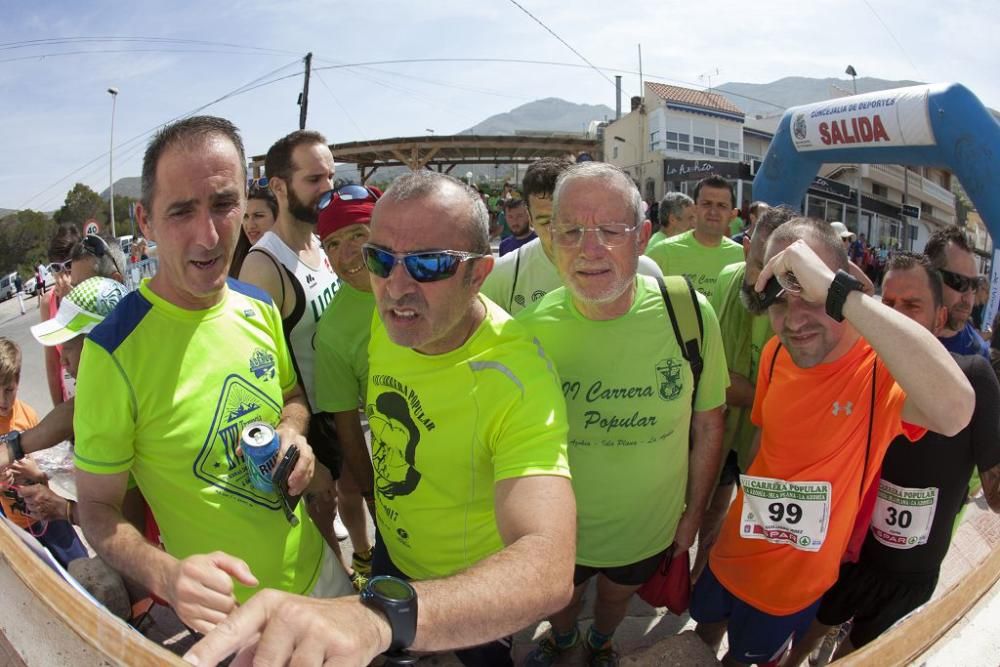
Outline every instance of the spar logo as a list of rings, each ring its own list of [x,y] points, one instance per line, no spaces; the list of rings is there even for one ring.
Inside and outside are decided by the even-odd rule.
[[[878,143],[882,141],[892,142],[879,115],[875,114],[871,117],[864,116],[819,123],[818,129],[822,143],[829,146],[862,143]]]

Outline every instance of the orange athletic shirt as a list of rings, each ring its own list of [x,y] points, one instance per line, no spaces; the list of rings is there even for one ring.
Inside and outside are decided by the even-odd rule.
[[[11,417],[0,417],[0,434],[5,434],[12,430],[22,431],[34,427],[38,422],[38,418],[33,408],[16,398],[13,407]],[[27,528],[36,521],[13,508],[13,500],[5,493],[0,492],[0,502],[6,515],[10,520],[23,528]]]
[[[775,337],[765,346],[760,363],[751,421],[762,429],[760,449],[746,474],[792,481],[825,481],[831,484],[830,513],[826,539],[817,552],[804,551],[787,544],[775,544],[762,539],[744,539],[740,535],[743,492],[741,488],[728,513],[719,538],[709,557],[712,571],[730,593],[759,610],[772,615],[788,615],[803,610],[825,593],[837,579],[839,568],[858,509],[871,409],[872,371],[877,355],[863,337],[840,359],[808,369],[796,367],[786,349],[778,349],[772,377],[768,377],[779,339]],[[875,481],[888,445],[900,433],[915,441],[926,431],[901,422],[901,414],[906,395],[879,360],[875,380],[875,416],[864,484],[866,488]]]

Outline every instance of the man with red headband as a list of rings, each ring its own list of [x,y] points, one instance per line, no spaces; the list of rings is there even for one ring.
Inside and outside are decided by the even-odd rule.
[[[295,369],[306,395],[311,412],[315,413],[314,355],[313,342],[317,322],[339,286],[339,282],[322,251],[316,235],[317,205],[322,195],[331,190],[334,173],[333,157],[322,134],[313,131],[299,130],[286,135],[272,145],[265,159],[268,186],[275,194],[279,207],[276,223],[248,253],[241,269],[239,279],[264,289],[270,295],[281,314],[284,333]],[[333,526],[337,505],[335,481],[339,475],[341,456],[335,433],[325,432],[325,420],[311,420],[307,437],[319,463],[306,498],[310,515],[333,551],[340,557],[340,547]]]
[[[347,465],[339,478],[339,510],[350,535],[354,550],[352,561],[354,586],[362,590],[371,572],[372,544],[368,535],[363,500],[373,504],[373,471],[358,408],[364,405],[368,373],[368,345],[375,302],[369,277],[362,254],[362,246],[369,240],[369,225],[373,209],[382,191],[357,185],[345,185],[331,195],[329,202],[319,213],[317,231],[328,259],[343,283],[318,323],[314,342],[316,354],[316,399],[314,419],[323,419],[334,424]]]

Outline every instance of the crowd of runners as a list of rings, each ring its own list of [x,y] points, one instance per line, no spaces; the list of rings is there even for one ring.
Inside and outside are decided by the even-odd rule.
[[[841,655],[871,641],[930,598],[962,508],[981,489],[990,507],[1000,512],[1000,385],[990,363],[990,346],[970,320],[980,278],[967,239],[955,226],[933,234],[923,255],[895,252],[884,263],[880,296],[842,228],[763,202],[753,203],[740,230],[732,185],[715,175],[648,208],[628,174],[606,163],[542,158],[501,201],[506,234],[497,259],[489,241],[497,225],[482,194],[452,177],[424,170],[399,177],[385,190],[337,181],[327,140],[315,131],[295,131],[270,146],[264,179],[248,179],[242,138],[229,121],[203,115],[166,125],[145,150],[137,217],[143,236],[156,242],[157,273],[128,292],[119,247],[63,225],[49,247],[57,282],[32,333],[45,350],[54,409],[42,419],[16,398],[21,350],[0,338],[0,466],[4,471],[3,512],[37,536],[63,564],[120,576],[123,593],[100,600],[127,619],[140,599],[168,604],[187,627],[204,636],[184,657],[199,666],[215,664],[237,651],[255,652],[257,664],[366,664],[382,653],[399,665],[424,652],[453,651],[466,665],[512,665],[511,635],[545,618],[551,625],[523,663],[548,666],[581,644],[589,665],[618,665],[614,637],[637,590],[694,548],[690,612],[700,637],[715,650],[728,638],[723,664],[800,664],[827,636],[839,639]],[[28,456],[67,439],[74,441],[76,499],[60,497]],[[262,421],[278,443],[262,485],[245,432]],[[590,580],[596,579],[593,622],[581,629],[578,619]],[[354,552],[340,553],[341,522]],[[74,523],[97,555],[88,557]]]

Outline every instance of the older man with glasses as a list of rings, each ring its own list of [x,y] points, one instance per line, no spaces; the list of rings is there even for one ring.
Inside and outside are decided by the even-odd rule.
[[[578,510],[577,551],[572,602],[550,618],[552,629],[527,660],[526,665],[551,665],[582,641],[576,625],[588,581],[598,578],[594,620],[583,641],[590,666],[618,665],[611,640],[635,591],[651,578],[672,548],[678,555],[687,553],[694,540],[718,474],[728,373],[718,323],[706,297],[696,294],[684,277],[672,280],[681,289],[671,292],[662,280],[637,275],[638,262],[650,234],[650,221],[644,220],[640,195],[628,175],[609,164],[589,162],[569,167],[555,185],[552,231],[556,265],[566,287],[551,292],[517,317],[549,352],[562,379],[569,421],[569,458]],[[699,379],[673,331],[679,325],[673,316],[682,309],[704,325],[699,347],[703,365]]]
[[[948,320],[938,337],[947,349],[956,354],[977,354],[989,360],[989,347],[972,324],[971,317],[979,278],[974,255],[964,232],[956,226],[949,226],[932,234],[925,246],[924,253],[941,275],[944,285],[944,303],[948,311]]]
[[[210,634],[187,656],[201,665],[214,664],[234,650],[256,644],[256,655],[279,664],[366,664],[381,651],[437,651],[454,649],[466,665],[512,665],[508,635],[568,603],[575,542],[575,505],[568,477],[565,406],[552,364],[524,328],[478,292],[493,263],[488,242],[488,214],[478,194],[454,178],[425,170],[399,177],[375,205],[364,259],[372,280],[376,313],[370,341],[366,409],[371,426],[378,528],[372,578],[360,597],[317,602],[273,592],[261,593],[231,615],[224,628]]]

